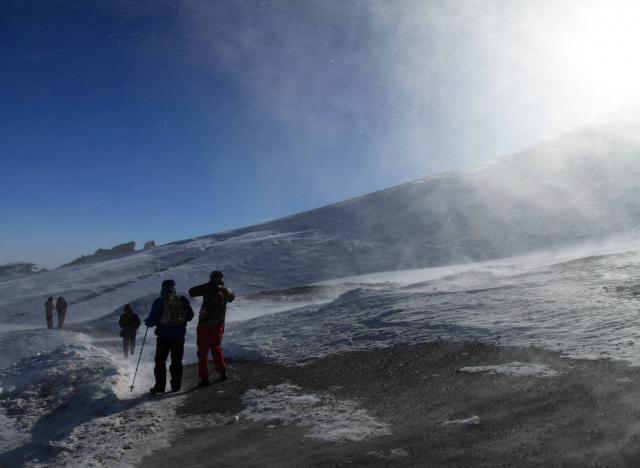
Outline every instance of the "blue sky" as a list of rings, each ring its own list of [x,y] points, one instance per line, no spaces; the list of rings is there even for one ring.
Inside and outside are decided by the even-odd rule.
[[[275,1],[203,1],[5,0],[0,5],[0,107],[0,157],[4,171],[0,188],[0,262],[32,261],[51,267],[103,247],[130,240],[166,242],[219,231],[291,214],[514,151],[578,124],[608,107],[595,106],[576,92],[567,71],[548,59],[545,33],[566,27],[550,1],[493,2]]]

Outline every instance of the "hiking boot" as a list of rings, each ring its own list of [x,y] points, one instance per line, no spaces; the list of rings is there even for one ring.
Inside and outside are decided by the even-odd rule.
[[[155,386],[150,388],[149,393],[154,394],[162,394],[166,391],[163,389],[161,389]]]
[[[198,383],[198,387],[204,387],[209,386],[210,383],[208,377],[202,377]]]
[[[228,380],[228,376],[227,375],[226,370],[222,370],[221,372],[220,370],[220,376],[219,381],[224,381]]]

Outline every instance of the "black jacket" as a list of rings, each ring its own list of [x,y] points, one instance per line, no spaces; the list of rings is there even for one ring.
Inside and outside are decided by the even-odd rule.
[[[193,287],[187,293],[192,297],[203,296],[203,304],[204,312],[200,314],[199,320],[199,324],[215,325],[224,324],[226,316],[226,306],[236,298],[232,291],[225,287],[223,281],[210,282]]]
[[[67,304],[65,299],[61,297],[57,299],[56,306],[56,310],[59,312],[65,312],[67,308]]]
[[[120,316],[119,323],[121,330],[121,336],[128,335],[135,335],[136,331],[140,327],[141,321],[139,317],[136,313],[130,314],[124,313]]]

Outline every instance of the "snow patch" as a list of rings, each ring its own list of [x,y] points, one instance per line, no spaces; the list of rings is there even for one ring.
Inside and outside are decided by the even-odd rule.
[[[139,372],[135,392],[129,392],[129,386],[134,364],[114,358],[107,350],[87,344],[61,345],[48,352],[42,352],[25,359],[0,372],[0,466],[25,466],[35,468],[54,466],[91,466],[95,467],[134,466],[146,455],[159,448],[166,447],[176,436],[190,429],[224,424],[224,417],[215,414],[198,417],[182,417],[176,414],[176,408],[187,398],[185,393],[169,394],[151,399],[145,392],[150,386],[150,378],[143,372]]]
[[[109,353],[105,350],[86,345],[62,345],[49,352],[38,353],[11,366],[0,373],[2,388],[0,395],[0,413],[13,422],[12,429],[23,438],[29,436],[36,444],[40,438],[49,439],[55,437],[56,433],[63,432],[76,421],[85,417],[92,411],[106,411],[117,399],[111,388],[117,386],[120,374]],[[0,450],[5,451],[4,441],[0,441]]]
[[[367,452],[367,455],[373,456],[381,459],[388,460],[407,458],[410,456],[409,452],[403,449],[392,449],[387,452],[381,450],[371,451]]]
[[[515,361],[509,363],[496,365],[474,366],[464,367],[459,370],[462,372],[468,372],[472,373],[483,372],[487,372],[491,374],[501,374],[520,377],[526,376],[543,377],[551,377],[559,375],[558,372],[544,365],[540,364],[526,363]]]
[[[61,345],[66,344],[71,344],[84,345],[90,343],[90,338],[85,334],[64,330],[52,329],[54,330],[27,328],[17,329],[4,325],[0,325],[0,370],[10,366],[21,359],[34,355],[36,353],[45,353],[51,351]]]
[[[143,458],[156,450],[170,446],[172,440],[191,429],[206,428],[224,423],[224,417],[215,414],[204,416],[177,416],[176,410],[186,397],[183,393],[162,397],[153,398],[114,414],[84,423],[76,427],[67,438],[48,444],[51,448],[61,450],[56,456],[43,463],[36,461],[27,465],[28,468],[43,468],[51,466],[70,467],[136,467]]]
[[[374,419],[356,402],[348,400],[339,400],[329,394],[305,394],[300,387],[286,383],[275,386],[270,386],[263,390],[254,389],[248,390],[242,398],[247,408],[240,414],[253,421],[268,422],[279,422],[284,425],[295,425],[308,428],[309,431],[305,437],[327,442],[361,441],[365,438],[390,434],[388,426]]]
[[[476,426],[480,424],[480,417],[476,415],[474,415],[469,418],[463,419],[457,419],[445,421],[444,420],[443,425],[449,425],[472,426]]]

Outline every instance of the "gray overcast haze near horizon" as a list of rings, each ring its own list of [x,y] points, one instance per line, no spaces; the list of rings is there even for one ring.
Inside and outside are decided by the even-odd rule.
[[[239,158],[224,143],[224,135],[216,134],[219,123],[200,108],[195,115],[200,129],[196,164],[185,164],[185,178],[209,188],[193,197],[221,200],[228,212],[212,203],[197,205],[197,221],[185,215],[178,228],[164,229],[159,217],[138,222],[134,211],[115,229],[80,227],[93,224],[93,220],[73,219],[77,230],[63,241],[44,232],[10,229],[0,245],[0,263],[29,260],[51,267],[93,250],[129,240],[166,242],[221,231],[299,212],[448,170],[466,167],[516,151],[637,104],[639,93],[633,85],[640,77],[632,41],[639,38],[635,25],[640,23],[638,9],[632,2],[522,0],[510,2],[486,1],[267,1],[211,2],[203,0],[189,0],[159,3],[172,13],[172,36],[153,41],[141,36],[129,55],[142,64],[172,40],[180,44],[181,58],[200,73],[190,84],[193,94],[233,100],[224,90],[232,87],[243,104],[235,105],[226,119],[254,122],[249,132],[238,124],[231,139],[241,139],[249,147],[255,134],[253,153]],[[153,5],[133,2],[131,9],[140,18],[155,15]],[[116,208],[104,207],[104,219],[118,215]],[[113,2],[121,15],[129,15],[124,2]],[[145,196],[140,187],[131,197]],[[139,78],[133,73],[125,79],[134,82]],[[138,201],[140,213],[148,208]],[[209,105],[206,99],[193,107]],[[41,216],[35,211],[24,216]]]

